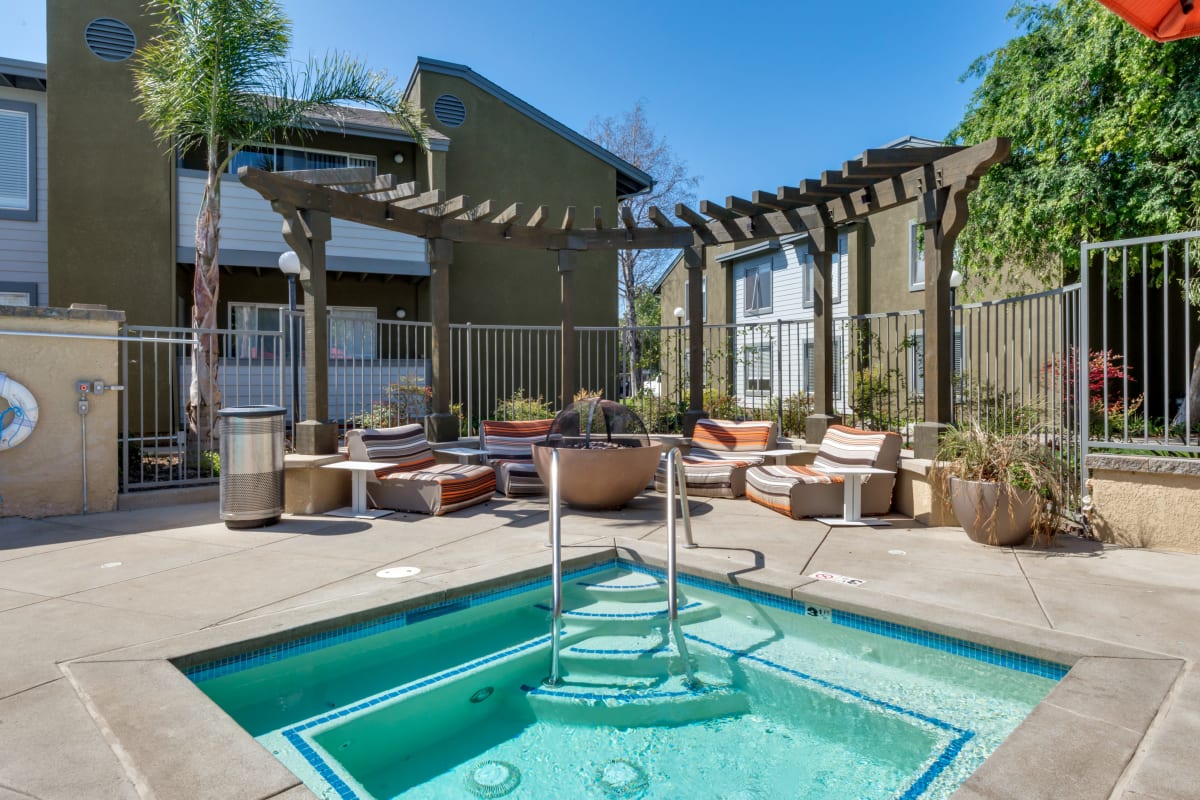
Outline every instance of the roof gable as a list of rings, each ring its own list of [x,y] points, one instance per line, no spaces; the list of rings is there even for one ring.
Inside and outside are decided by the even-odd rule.
[[[456,77],[487,93],[614,168],[617,174],[617,194],[619,198],[637,194],[653,187],[654,181],[652,177],[589,139],[558,121],[464,65],[419,56],[405,92],[406,96],[412,93],[418,74],[424,72]]]

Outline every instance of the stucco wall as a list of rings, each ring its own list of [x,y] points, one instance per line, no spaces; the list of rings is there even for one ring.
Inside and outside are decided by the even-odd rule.
[[[1087,462],[1089,473],[1088,489],[1092,499],[1091,523],[1094,534],[1103,541],[1128,546],[1196,553],[1200,553],[1200,531],[1195,523],[1200,509],[1200,459],[1102,455],[1089,455]]]
[[[429,125],[452,139],[446,165],[446,190],[449,195],[466,194],[476,203],[490,198],[499,210],[516,201],[524,203],[526,219],[538,205],[549,205],[549,226],[560,225],[566,205],[575,205],[577,227],[592,227],[592,206],[601,206],[606,225],[618,225],[614,168],[480,88],[456,76],[425,72],[418,74],[416,93],[426,110]],[[560,297],[555,253],[526,248],[456,244],[451,275],[451,321],[484,324],[557,324],[560,319]],[[575,280],[577,325],[614,325],[617,320],[616,254],[612,252],[581,253]],[[467,111],[464,123],[456,128],[442,124],[431,111],[437,96],[449,93],[461,99]]]
[[[0,451],[0,516],[42,517],[82,512],[82,437],[74,381],[81,379],[100,379],[109,384],[119,383],[118,342],[112,341],[63,338],[52,334],[117,335],[123,312],[45,308],[27,309],[0,306],[0,370],[30,390],[39,406],[38,426],[21,445]],[[91,398],[87,424],[88,511],[93,512],[115,510],[118,489],[118,421],[121,396],[116,391]],[[29,331],[52,335],[33,337],[8,335],[9,331]]]
[[[131,60],[110,63],[92,54],[85,44],[84,29],[96,17],[114,17],[131,26],[140,45],[155,34],[152,20],[142,14],[143,0],[47,0],[47,75],[49,88],[49,149],[54,164],[49,173],[49,304],[64,307],[76,302],[99,303],[126,310],[132,323],[169,325],[174,323],[175,246],[173,241],[174,184],[172,159],[163,145],[155,142],[147,124],[139,119],[143,109],[133,98]]]

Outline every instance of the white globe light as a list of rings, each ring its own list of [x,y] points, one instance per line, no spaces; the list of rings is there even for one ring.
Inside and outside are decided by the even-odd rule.
[[[673,312],[675,317],[678,319],[682,319],[684,315],[684,311],[683,307],[676,307]]]
[[[965,277],[956,269],[952,271],[949,284],[951,288],[958,288],[962,283]]]
[[[278,267],[284,274],[291,275],[299,275],[301,268],[301,263],[297,254],[293,250],[282,252],[278,259]]]

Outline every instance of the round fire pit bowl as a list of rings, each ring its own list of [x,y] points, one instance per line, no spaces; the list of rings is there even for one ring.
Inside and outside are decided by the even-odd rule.
[[[644,490],[653,478],[660,459],[661,445],[650,441],[640,417],[630,409],[618,403],[594,398],[571,404],[558,415],[546,440],[532,446],[533,461],[542,480],[549,487],[552,450],[559,450],[559,486],[561,499],[572,507],[587,510],[616,509],[622,507]]]

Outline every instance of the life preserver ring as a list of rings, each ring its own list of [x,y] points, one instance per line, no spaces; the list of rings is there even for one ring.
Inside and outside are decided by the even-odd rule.
[[[0,397],[7,401],[9,407],[0,412],[0,451],[18,446],[28,438],[36,426],[38,419],[38,405],[31,392],[21,384],[8,377],[7,373],[0,372]]]

